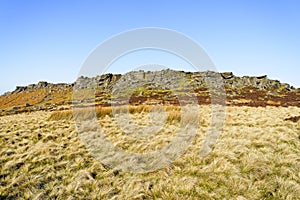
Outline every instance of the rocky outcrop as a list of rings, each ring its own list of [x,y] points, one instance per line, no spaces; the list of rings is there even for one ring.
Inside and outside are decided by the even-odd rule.
[[[17,93],[19,93],[24,91],[28,88],[26,87],[20,86],[16,86],[16,88],[14,92]]]
[[[175,71],[168,69],[160,71],[133,71],[123,75],[119,74],[105,74],[94,77],[87,77],[81,76],[72,84],[61,83],[55,84],[41,81],[36,84],[31,84],[27,86],[17,86],[13,92],[8,92],[0,96],[0,115],[40,110],[51,110],[67,109],[71,106],[95,103],[101,106],[109,106],[114,102],[121,106],[129,98],[129,103],[134,105],[145,104],[170,104],[174,105],[178,104],[178,98],[184,99],[187,104],[191,96],[195,95],[199,104],[206,104],[211,103],[212,95],[216,95],[215,103],[218,103],[218,98],[225,100],[226,94],[226,104],[231,105],[264,106],[268,105],[279,106],[296,106],[300,107],[300,88],[295,88],[286,83],[270,79],[266,75],[260,76],[236,76],[231,72],[226,72],[220,73],[212,71],[194,72]],[[75,91],[82,91],[78,96]],[[95,90],[84,90],[90,88]]]
[[[56,88],[65,88],[72,87],[72,84],[60,83],[56,84],[50,83],[43,81],[41,81],[36,84],[30,84],[27,86],[16,86],[16,89],[11,93],[20,93],[26,91],[30,91],[36,89],[40,89],[49,88],[47,89]]]
[[[295,88],[286,83],[281,83],[277,80],[268,79],[266,75],[260,76],[244,76],[242,77],[236,76],[231,72],[226,72],[220,73],[211,71],[199,72],[191,72],[177,71],[166,69],[168,70],[156,71],[135,71],[127,73],[123,75],[119,74],[106,74],[98,76],[92,78],[84,77],[79,77],[74,84],[78,88],[85,88],[87,87],[105,89],[111,89],[117,81],[123,84],[127,84],[126,86],[130,87],[142,81],[148,84],[148,87],[155,87],[159,85],[164,89],[173,87],[178,84],[178,78],[180,77],[187,82],[190,86],[195,88],[202,87],[207,87],[212,84],[217,87],[222,86],[226,88],[231,88],[236,89],[246,87],[251,87],[263,90],[295,90]]]
[[[92,77],[92,78],[81,76],[76,80],[74,84],[75,88],[79,88],[80,89],[92,87],[93,88],[102,88],[106,89],[107,88],[113,83],[117,81],[123,75],[119,74],[114,74],[108,73],[110,74],[104,74],[100,76]]]
[[[72,84],[68,84],[64,83],[54,84],[41,81],[36,84],[31,84],[27,86],[17,86],[13,93],[21,93],[28,90],[48,88],[66,88],[76,86],[74,87],[79,89],[88,88],[96,88],[106,90],[111,90],[117,82],[124,84],[124,86],[130,87],[142,81],[150,87],[156,88],[159,84],[162,90],[173,87],[178,84],[178,79],[182,79],[191,87],[197,88],[202,87],[207,87],[211,84],[217,87],[222,86],[226,88],[231,88],[236,89],[244,87],[251,87],[263,90],[285,90],[292,91],[297,89],[286,83],[280,83],[280,81],[268,79],[267,75],[259,76],[244,76],[242,77],[236,76],[231,72],[226,72],[220,73],[211,71],[197,72],[191,72],[177,71],[166,69],[168,70],[156,71],[135,71],[127,73],[123,75],[119,74],[105,74],[94,77],[87,77],[81,76]]]

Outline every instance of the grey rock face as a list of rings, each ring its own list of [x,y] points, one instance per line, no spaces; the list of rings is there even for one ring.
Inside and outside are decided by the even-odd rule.
[[[119,74],[106,74],[99,76],[91,78],[85,77],[80,77],[76,80],[75,85],[80,88],[89,88],[112,89],[118,81],[118,85],[122,85],[121,89],[122,88],[129,88],[135,85],[143,83],[149,89],[159,88],[162,89],[174,88],[175,85],[178,85],[178,78],[186,82],[185,86],[190,87],[222,87],[241,88],[246,86],[253,87],[259,89],[273,89],[271,90],[277,89],[294,90],[296,89],[285,83],[283,84],[276,80],[268,79],[266,75],[260,76],[246,76],[240,77],[236,76],[231,72],[226,72],[220,73],[212,71],[196,72],[192,72],[176,71],[168,69],[167,70],[155,71],[148,71],[146,72],[142,70],[130,72],[123,75]]]
[[[16,88],[14,92],[15,93],[19,93],[24,91],[28,88],[27,87],[21,86],[16,86]]]
[[[49,88],[51,89],[55,87],[62,88],[74,87],[75,89],[94,88],[102,89],[103,91],[112,90],[116,83],[124,85],[120,88],[129,88],[135,85],[139,85],[144,84],[146,88],[151,89],[157,88],[163,89],[174,88],[174,86],[178,85],[178,80],[183,80],[185,86],[188,87],[199,88],[203,87],[205,88],[213,86],[214,87],[229,87],[233,89],[241,88],[247,86],[259,89],[271,90],[275,90],[298,91],[298,89],[293,87],[286,83],[281,83],[277,80],[268,79],[266,75],[260,76],[252,76],[254,77],[246,76],[240,77],[236,76],[231,72],[225,72],[221,73],[212,71],[196,72],[191,72],[177,71],[166,69],[167,70],[155,71],[144,71],[142,70],[129,72],[123,75],[119,74],[105,74],[94,77],[87,77],[81,76],[72,84],[61,83],[57,84],[48,83],[43,80],[36,84],[31,84],[27,86],[17,86],[13,93],[20,93],[28,90],[40,88]]]
[[[37,88],[46,88],[48,84],[47,82],[41,81],[37,84]]]

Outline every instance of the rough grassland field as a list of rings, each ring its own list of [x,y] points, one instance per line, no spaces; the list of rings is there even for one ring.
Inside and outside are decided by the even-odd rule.
[[[66,118],[56,119],[51,112],[41,111],[0,117],[0,199],[144,199],[287,199],[300,199],[300,121],[296,122],[288,121],[283,119],[299,115],[300,107],[226,107],[226,121],[225,121],[222,134],[219,138],[213,151],[206,158],[199,158],[199,154],[205,133],[210,123],[210,106],[199,106],[201,116],[199,123],[200,127],[194,140],[183,156],[167,167],[154,172],[143,174],[126,173],[121,171],[110,169],[92,157],[80,140],[73,120]],[[170,118],[162,130],[148,139],[137,141],[131,139],[120,130],[111,116],[107,115],[99,118],[99,123],[106,131],[106,136],[118,146],[132,152],[149,152],[160,148],[171,139],[179,125],[177,118]],[[137,112],[132,114],[133,120],[138,124],[147,126],[147,114]]]

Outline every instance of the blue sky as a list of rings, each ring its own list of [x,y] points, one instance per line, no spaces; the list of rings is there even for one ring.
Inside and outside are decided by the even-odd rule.
[[[43,80],[51,82],[73,82],[76,78],[83,62],[95,47],[105,40],[118,33],[131,29],[147,27],[161,27],[176,30],[192,38],[203,47],[215,63],[219,71],[231,71],[238,75],[259,75],[266,74],[271,78],[290,83],[290,84],[300,88],[299,74],[300,70],[300,1],[294,0],[206,0],[190,1],[164,0],[140,1],[128,0],[124,1],[118,0],[78,1],[56,0],[34,1],[0,0],[0,93],[13,90],[16,85],[25,85]],[[130,66],[121,66],[118,71],[122,73],[131,70]]]

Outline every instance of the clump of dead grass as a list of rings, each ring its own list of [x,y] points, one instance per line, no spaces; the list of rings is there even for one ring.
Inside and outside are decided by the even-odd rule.
[[[115,114],[117,114],[129,112],[130,114],[139,113],[148,113],[152,111],[155,107],[156,106],[144,105],[140,105],[136,106],[128,106],[106,107],[96,106],[98,107],[76,108],[72,110],[53,111],[48,119],[49,120],[68,120],[79,118],[87,119],[95,116],[98,118],[102,118],[106,116],[112,117]],[[164,106],[163,109],[167,112],[168,116],[168,121],[172,121],[177,120],[178,122],[181,118],[181,110],[179,106]]]

